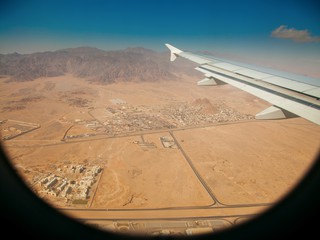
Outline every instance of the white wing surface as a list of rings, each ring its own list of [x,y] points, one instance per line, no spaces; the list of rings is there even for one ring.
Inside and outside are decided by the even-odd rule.
[[[169,60],[173,61],[178,57],[182,57],[199,64],[196,70],[203,72],[206,78],[198,82],[198,85],[206,86],[213,85],[217,85],[223,82],[238,88],[267,101],[273,105],[273,106],[255,115],[257,119],[278,119],[286,117],[293,114],[304,118],[316,124],[320,125],[320,79],[316,79],[282,72],[248,65],[218,58],[205,56],[183,51],[168,44],[164,44],[169,48],[171,55]]]

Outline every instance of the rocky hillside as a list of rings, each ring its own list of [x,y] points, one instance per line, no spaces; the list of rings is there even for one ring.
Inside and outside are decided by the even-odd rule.
[[[112,51],[106,51],[95,48],[87,47],[80,47],[60,50],[52,52],[45,52],[29,54],[0,54],[0,75],[7,75],[11,76],[10,81],[26,81],[33,80],[40,77],[49,77],[58,76],[66,74],[72,74],[76,76],[88,79],[89,81],[103,83],[110,83],[118,81],[153,81],[175,79],[181,74],[190,74],[194,75],[197,73],[192,68],[194,64],[182,59],[173,63],[169,62],[169,52],[163,53],[159,53],[148,49],[140,48],[129,48],[124,50]]]

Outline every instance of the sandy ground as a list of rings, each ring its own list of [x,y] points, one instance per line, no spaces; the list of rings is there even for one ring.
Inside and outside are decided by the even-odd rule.
[[[180,81],[160,81],[156,83],[119,83],[108,85],[94,85],[73,76],[38,79],[30,82],[6,83],[4,78],[0,79],[0,120],[10,119],[40,124],[41,128],[2,143],[13,164],[29,183],[35,176],[28,175],[30,169],[39,168],[45,171],[66,164],[90,163],[102,166],[104,170],[98,182],[94,198],[90,199],[91,205],[81,207],[95,209],[149,209],[218,206],[224,206],[249,204],[274,203],[296,185],[312,164],[314,158],[319,151],[320,141],[320,127],[301,118],[273,121],[252,121],[215,125],[205,127],[197,126],[184,129],[174,129],[170,132],[176,139],[180,148],[164,148],[159,138],[170,135],[169,129],[137,133],[125,136],[112,137],[108,136],[68,141],[60,141],[71,126],[69,134],[87,133],[85,127],[74,123],[76,119],[91,121],[93,117],[90,112],[100,120],[104,117],[101,109],[114,105],[112,100],[119,99],[133,106],[149,107],[181,102],[190,103],[200,98],[205,98],[214,103],[219,102],[244,114],[255,114],[270,106],[264,101],[227,85],[212,87],[200,87],[195,84],[197,80],[183,75]],[[214,194],[215,199],[209,194],[208,189]],[[144,141],[149,144],[139,144]]]
[[[201,205],[209,205],[213,202],[201,186],[183,158],[177,149],[152,148],[146,150],[135,144],[130,143],[126,138],[119,140],[114,140],[110,141],[108,155],[108,165],[100,181],[96,196],[91,207],[104,208],[121,208],[125,207],[136,208],[156,208]],[[188,179],[187,183],[184,179]]]
[[[224,125],[208,128],[179,131],[174,134],[179,138],[184,140],[181,144],[221,203],[229,205],[269,202],[274,202],[280,198],[288,192],[306,172],[318,152],[320,144],[320,128],[300,118],[281,121],[269,121],[228,125]]]

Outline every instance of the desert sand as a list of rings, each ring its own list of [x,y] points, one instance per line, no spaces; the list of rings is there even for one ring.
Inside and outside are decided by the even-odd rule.
[[[92,84],[84,79],[67,75],[58,77],[42,78],[26,82],[6,82],[6,78],[0,78],[0,97],[2,146],[10,157],[13,165],[33,191],[50,204],[69,214],[86,222],[107,229],[121,231],[121,225],[117,219],[128,218],[122,223],[133,231],[160,231],[160,225],[151,226],[157,218],[163,218],[163,214],[176,223],[179,229],[196,226],[196,219],[204,222],[202,226],[216,228],[230,226],[257,214],[274,204],[291,190],[307,172],[319,152],[320,140],[320,127],[301,118],[278,120],[259,121],[252,118],[255,114],[270,106],[267,102],[227,85],[212,87],[198,87],[194,77],[182,76],[180,80],[152,82],[119,82],[106,85]],[[66,179],[74,177],[63,172],[72,165],[89,167],[100,166],[103,170],[94,179],[85,201],[81,203],[57,196],[48,195],[39,182],[50,174]],[[41,127],[21,134],[22,122],[14,126],[19,121]],[[232,121],[221,117],[223,107],[228,113],[236,117]],[[108,219],[101,217],[108,209]],[[189,218],[190,222],[177,223]],[[173,222],[168,228],[175,229]],[[218,222],[212,223],[214,217]]]

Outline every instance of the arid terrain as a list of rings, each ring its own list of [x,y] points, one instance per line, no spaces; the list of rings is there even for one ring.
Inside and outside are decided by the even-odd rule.
[[[130,63],[124,61],[123,53],[112,52],[113,65],[105,70],[103,64],[96,69],[83,63],[87,57],[75,56],[70,60],[61,52],[55,54],[57,61],[42,60],[45,69],[51,69],[52,74],[30,73],[24,81],[21,73],[28,70],[8,71],[0,79],[0,116],[2,145],[11,160],[14,167],[21,175],[29,187],[41,198],[64,213],[102,229],[124,232],[137,232],[151,234],[192,234],[217,231],[249,219],[266,210],[284,196],[295,186],[308,170],[319,152],[320,140],[320,127],[302,118],[263,121],[254,119],[254,115],[268,107],[269,103],[228,85],[209,87],[199,87],[195,83],[204,77],[191,69],[191,65],[181,61],[170,67],[170,71],[165,70],[169,64],[168,54],[162,54],[142,70],[138,70],[143,61],[138,60],[131,73],[124,70]],[[94,64],[105,57],[102,52],[96,51]],[[157,54],[130,49],[136,54],[143,52],[144,57]],[[117,69],[116,64],[118,59],[121,63]],[[145,70],[149,65],[151,70]]]

